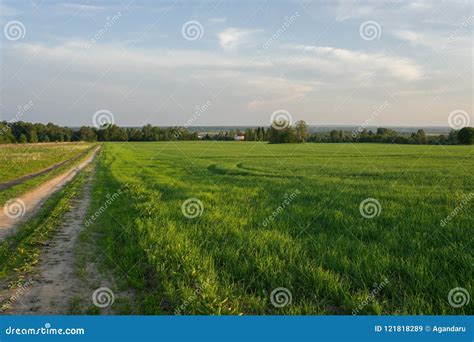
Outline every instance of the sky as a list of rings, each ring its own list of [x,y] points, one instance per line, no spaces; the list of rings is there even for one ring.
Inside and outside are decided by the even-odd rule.
[[[303,120],[312,125],[429,126],[449,126],[453,118],[473,124],[473,2],[460,0],[438,1],[290,1],[143,1],[135,0],[107,1],[17,1],[0,1],[1,46],[0,63],[0,120],[18,120],[58,124],[68,126],[93,125],[98,113],[107,113],[119,126],[139,126],[149,123],[160,126],[269,125],[273,114],[283,113],[293,121]]]

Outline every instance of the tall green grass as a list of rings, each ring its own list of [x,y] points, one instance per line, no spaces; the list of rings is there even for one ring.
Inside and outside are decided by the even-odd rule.
[[[270,145],[263,143],[206,142],[164,143],[110,143],[105,145],[94,189],[92,212],[100,207],[110,194],[122,188],[124,192],[95,222],[94,229],[101,233],[98,243],[107,256],[106,262],[139,293],[141,312],[148,314],[167,313],[218,314],[470,314],[474,312],[472,302],[457,309],[448,303],[448,292],[455,287],[463,287],[473,294],[473,201],[468,203],[445,227],[439,223],[461,204],[464,195],[474,192],[474,148],[462,146],[411,146],[364,144],[322,144]],[[381,213],[372,219],[364,218],[359,211],[359,205],[365,198],[376,198],[381,204]],[[270,302],[270,293],[279,286],[291,291],[292,301],[281,309]],[[186,218],[180,207],[189,198],[200,199],[204,209],[200,217]]]

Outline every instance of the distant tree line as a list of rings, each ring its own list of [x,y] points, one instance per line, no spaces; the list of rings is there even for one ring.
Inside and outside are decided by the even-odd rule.
[[[187,140],[234,140],[236,136],[244,136],[246,141],[267,141],[271,143],[291,143],[312,142],[329,143],[358,142],[412,144],[474,144],[474,128],[466,127],[459,130],[453,130],[447,135],[428,135],[422,130],[410,134],[398,132],[388,128],[379,128],[375,131],[364,129],[353,132],[338,130],[321,133],[310,133],[308,125],[302,120],[293,125],[282,123],[272,125],[268,128],[262,127],[248,128],[243,132],[238,129],[200,135],[196,132],[191,132],[185,127],[159,127],[148,124],[140,128],[124,128],[114,125],[110,125],[99,129],[92,127],[85,126],[75,129],[61,127],[51,123],[45,124],[37,123],[35,124],[21,121],[13,122],[1,121],[0,126],[0,144],[15,143],[57,142],[80,141],[94,142],[99,141],[164,141]]]

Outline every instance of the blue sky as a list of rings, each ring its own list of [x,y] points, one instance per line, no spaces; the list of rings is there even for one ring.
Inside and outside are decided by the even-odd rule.
[[[100,110],[109,110],[118,125],[133,126],[148,123],[159,125],[268,125],[273,111],[288,111],[294,121],[302,119],[313,125],[341,124],[400,125],[448,125],[449,113],[463,110],[473,121],[473,6],[471,1],[185,1],[2,1],[0,7],[1,39],[1,78],[0,119],[9,120],[15,117],[26,121],[55,123],[74,126],[91,124],[94,113]]]

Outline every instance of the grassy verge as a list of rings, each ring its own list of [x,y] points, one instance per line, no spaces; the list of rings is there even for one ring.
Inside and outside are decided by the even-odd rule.
[[[84,160],[88,158],[92,153],[96,146],[96,144],[90,148],[88,153],[76,160],[72,160],[49,172],[40,176],[27,180],[22,183],[0,192],[0,206],[3,206],[5,202],[10,199],[18,197],[41,184],[55,177],[68,170],[74,166],[80,164]]]
[[[82,189],[87,176],[87,172],[81,172],[67,185],[60,191],[47,200],[40,212],[32,219],[19,228],[18,232],[14,235],[4,240],[0,246],[0,284],[2,284],[2,289],[6,287],[12,289],[19,287],[29,277],[33,274],[35,265],[38,263],[41,250],[49,238],[53,235],[60,223],[63,215],[70,207],[71,201]]]

